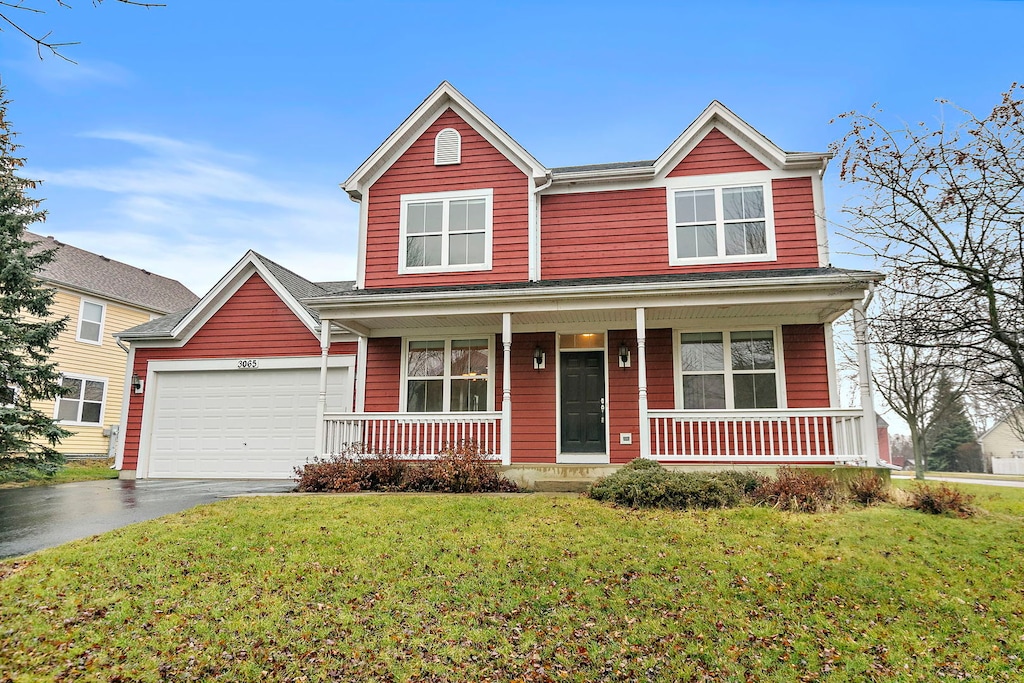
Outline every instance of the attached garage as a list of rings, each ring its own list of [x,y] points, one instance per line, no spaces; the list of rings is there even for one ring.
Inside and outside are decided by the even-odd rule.
[[[144,462],[140,462],[140,475],[155,478],[291,478],[295,467],[308,461],[315,452],[315,444],[320,358],[223,359],[199,361],[156,361],[149,364],[146,414],[153,417],[143,428]],[[330,358],[326,412],[351,411],[351,358]]]

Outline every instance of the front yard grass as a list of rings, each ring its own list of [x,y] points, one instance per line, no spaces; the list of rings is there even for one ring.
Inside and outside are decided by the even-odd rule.
[[[13,488],[71,483],[75,482],[118,478],[119,472],[110,468],[114,459],[69,460],[53,477],[38,476],[21,481],[0,481],[0,488]]]
[[[1019,680],[1024,661],[1024,490],[966,486],[988,512],[971,519],[932,516],[888,506],[817,515],[794,514],[759,508],[690,512],[615,509],[584,498],[557,496],[362,495],[247,498],[221,502],[0,564],[0,681],[83,679],[113,681],[200,680],[647,681],[850,681]]]

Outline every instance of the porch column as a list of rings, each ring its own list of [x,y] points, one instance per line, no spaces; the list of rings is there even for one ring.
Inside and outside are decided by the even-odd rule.
[[[321,458],[324,454],[324,439],[325,429],[324,420],[326,409],[328,358],[330,342],[330,332],[331,324],[329,320],[321,320],[320,340],[321,352],[319,391],[316,416],[315,437],[315,455]]]
[[[867,323],[864,305],[862,301],[855,301],[852,308],[854,324],[855,342],[857,350],[859,378],[860,399],[863,412],[862,425],[862,441],[868,466],[875,467],[880,466],[878,450],[877,422],[874,405],[870,366],[870,353],[867,336]]]
[[[502,322],[503,370],[502,407],[501,433],[500,438],[501,460],[503,465],[511,465],[512,438],[511,429],[512,406],[511,391],[511,346],[512,342],[511,319],[511,313],[503,313]]]
[[[646,355],[646,335],[645,308],[639,307],[636,312],[637,357],[638,373],[638,390],[640,457],[645,458],[651,458],[651,443],[650,426],[648,414],[648,397]]]

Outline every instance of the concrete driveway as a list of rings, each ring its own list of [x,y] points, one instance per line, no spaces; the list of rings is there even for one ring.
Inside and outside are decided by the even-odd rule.
[[[55,485],[0,490],[0,559],[21,555],[116,529],[137,522],[144,521],[236,495],[287,492],[296,486],[292,480],[140,480],[136,481],[104,480]]]

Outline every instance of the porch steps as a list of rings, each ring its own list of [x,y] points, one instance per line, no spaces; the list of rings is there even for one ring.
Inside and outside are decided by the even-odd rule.
[[[523,489],[541,492],[584,492],[596,480],[614,473],[621,465],[561,465],[523,463],[504,467],[500,469],[504,476],[514,481]]]

